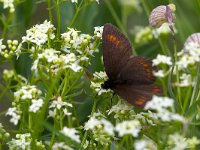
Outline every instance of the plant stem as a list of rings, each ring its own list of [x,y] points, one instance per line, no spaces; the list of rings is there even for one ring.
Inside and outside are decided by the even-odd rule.
[[[47,0],[48,8],[48,9],[49,18],[52,24],[53,20],[51,8],[51,0]]]
[[[94,103],[93,104],[92,111],[90,116],[94,116],[93,115],[96,109],[97,102],[98,100],[97,101],[96,97],[98,93],[95,95]],[[85,142],[88,134],[87,131],[85,131],[82,142],[81,143],[81,147],[83,147],[83,145]]]
[[[83,5],[83,0],[82,0],[78,7],[77,6],[76,11],[69,26],[69,27],[73,27],[72,26],[74,23],[81,9],[82,3]]]
[[[57,0],[56,2],[56,6],[57,18],[57,38],[59,41],[60,37],[60,2],[59,1],[61,0]]]

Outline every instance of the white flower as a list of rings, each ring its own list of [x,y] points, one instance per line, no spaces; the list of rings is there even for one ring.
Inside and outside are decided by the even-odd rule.
[[[170,135],[169,134],[168,144],[170,145],[171,149],[172,150],[185,150],[188,146],[186,140],[186,138],[185,138],[181,135],[177,133],[174,134]]]
[[[14,97],[16,101],[29,99],[33,99],[39,97],[42,93],[39,89],[35,88],[37,87],[33,85],[29,85],[25,86],[22,86],[21,89],[17,90],[19,91],[14,92]]]
[[[157,72],[153,72],[154,76],[162,78],[163,76],[164,78],[164,74],[163,70],[158,70]]]
[[[200,140],[198,139],[196,138],[198,137],[193,136],[195,137],[189,138],[187,139],[187,143],[189,148],[194,149],[195,149],[196,146],[200,144]]]
[[[98,38],[102,39],[102,35],[104,26],[99,27],[101,26],[96,26],[98,27],[93,27],[95,28],[94,35],[95,36]]]
[[[61,143],[54,143],[53,147],[52,145],[52,150],[62,150],[60,149],[65,150],[72,150],[74,149],[70,147],[63,142],[59,142]]]
[[[21,117],[20,115],[22,112],[15,107],[11,108],[9,108],[6,114],[7,117],[7,115],[11,116],[10,122],[11,122],[15,125],[17,125]]]
[[[72,128],[70,128],[64,127],[61,131],[61,133],[70,138],[74,141],[76,141],[78,143],[82,142],[80,140],[80,136],[77,134],[80,133],[76,130]]]
[[[60,108],[65,106],[72,107],[72,104],[71,104],[67,102],[62,101],[62,98],[60,96],[55,100],[53,100],[53,101],[49,107],[50,108],[55,108],[60,109]]]
[[[130,134],[134,137],[138,137],[138,135],[142,127],[141,126],[140,122],[137,120],[132,120],[128,121],[124,121],[120,123],[117,124],[115,128],[115,129],[118,133],[120,137],[124,136],[125,135]]]
[[[2,51],[3,50],[7,47],[4,45],[3,45],[2,41],[3,43],[3,39],[0,39],[0,54]]]
[[[44,102],[43,101],[42,99],[33,99],[32,102],[31,107],[30,105],[29,111],[32,112],[36,113],[38,110],[39,112],[39,110],[42,106]]]
[[[60,96],[56,97],[58,98],[52,100],[52,102],[49,107],[50,108],[49,112],[49,116],[47,117],[51,117],[55,118],[53,117],[58,117],[59,120],[60,115],[59,117],[60,112],[63,112],[63,114],[69,116],[67,115],[71,115],[71,111],[70,113],[68,107],[72,107],[72,104],[67,102],[64,102]]]
[[[91,117],[85,124],[84,129],[87,130],[93,130],[95,127],[100,125],[101,123],[99,120],[94,117]]]
[[[182,87],[186,87],[192,85],[193,85],[192,78],[193,77],[189,74],[187,74],[183,73],[180,77],[181,81],[179,86]]]
[[[157,117],[161,119],[163,121],[176,121],[185,122],[185,120],[183,116],[181,116],[178,114],[171,112],[170,111],[170,110],[174,110],[174,100],[170,98],[166,97],[163,97],[153,96],[151,101],[148,101],[145,106],[145,109],[152,109],[157,111],[156,116],[157,114]]]
[[[31,149],[31,140],[32,140],[31,138],[31,134],[30,133],[27,133],[23,134],[18,134],[16,135],[16,139],[13,139],[9,142],[8,143],[10,149],[19,149],[24,150]]]
[[[14,0],[0,0],[0,2],[4,3],[3,4],[3,7],[4,9],[9,8],[10,9],[10,13],[13,13],[15,10],[14,4]]]
[[[83,68],[76,63],[78,62],[76,62],[72,63],[69,67],[70,68],[75,72],[77,72]]]
[[[95,116],[92,117],[88,120],[89,121],[85,123],[84,129],[87,130],[93,130],[91,131],[95,130],[95,128],[101,127],[101,132],[104,132],[111,136],[115,135],[114,134],[114,128],[112,124],[108,121],[106,119],[102,118],[100,120],[95,118]]]
[[[51,40],[52,39],[56,37],[55,36],[53,32],[55,29],[55,28],[51,23],[46,20],[45,20],[43,24],[37,25],[36,25],[30,29],[26,31],[26,33],[27,35],[22,37],[22,43],[27,42],[31,42],[39,46],[41,46],[46,42],[47,42],[49,36]]]
[[[151,61],[153,61],[153,65],[156,66],[162,63],[163,64],[172,65],[171,59],[172,58],[164,55],[162,55],[158,54],[156,58]]]
[[[71,0],[72,3],[78,3],[78,0]]]
[[[144,138],[143,138],[139,140],[135,141],[134,146],[135,150],[157,150],[157,146],[156,145],[153,141],[146,137]]]

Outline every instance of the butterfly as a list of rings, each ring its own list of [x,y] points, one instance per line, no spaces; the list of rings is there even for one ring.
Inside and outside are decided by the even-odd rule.
[[[105,70],[108,77],[108,80],[104,82],[101,86],[101,88],[106,89],[111,89],[116,94],[127,101],[131,104],[139,108],[143,108],[147,101],[151,100],[153,94],[161,94],[162,90],[160,86],[154,84],[156,78],[153,74],[154,71],[156,71],[156,67],[152,66],[152,61],[144,57],[136,56],[132,56],[132,49],[131,45],[129,41],[123,33],[117,28],[111,24],[105,24],[104,27],[102,37],[103,59]]]

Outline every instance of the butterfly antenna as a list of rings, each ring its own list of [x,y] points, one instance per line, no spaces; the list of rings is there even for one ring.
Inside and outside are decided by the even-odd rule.
[[[97,76],[102,80],[105,80],[101,77],[97,74],[97,73],[93,73]]]

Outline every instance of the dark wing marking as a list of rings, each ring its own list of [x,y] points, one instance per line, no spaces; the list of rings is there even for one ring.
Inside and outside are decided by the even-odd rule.
[[[126,64],[122,69],[118,76],[119,81],[120,80],[127,81],[128,83],[137,84],[135,85],[142,84],[152,84],[155,80],[155,75],[154,77],[153,73],[156,69],[156,68],[152,66],[152,61],[143,57],[137,57],[139,56],[130,58]]]
[[[109,79],[114,80],[118,77],[117,76],[121,70],[127,62],[132,53],[131,51],[132,49],[129,41],[125,36],[124,34],[119,31],[116,27],[110,24],[105,24],[104,27],[103,34],[102,39],[103,37],[103,58],[105,69],[106,72],[109,78]]]
[[[158,86],[154,84],[150,84],[152,85],[116,85],[113,89],[113,91],[117,94],[122,98],[129,102],[131,104],[137,107],[142,108],[145,106],[146,102],[147,102],[151,99],[153,95],[161,94],[162,93],[162,89]]]

